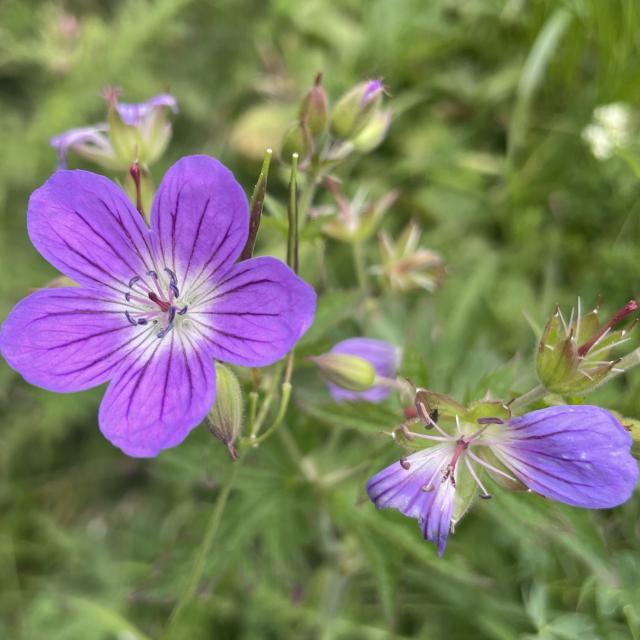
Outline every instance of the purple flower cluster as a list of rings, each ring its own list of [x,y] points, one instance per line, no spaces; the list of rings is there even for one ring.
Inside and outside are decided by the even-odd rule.
[[[107,439],[130,456],[148,457],[180,443],[203,419],[215,400],[215,360],[251,367],[267,366],[283,357],[309,327],[315,315],[315,291],[280,261],[266,256],[236,263],[248,237],[249,211],[245,194],[229,170],[212,157],[191,155],[177,162],[163,178],[152,205],[150,230],[122,190],[106,178],[86,171],[58,171],[30,197],[27,218],[29,235],[35,247],[50,263],[81,286],[40,290],[25,298],[14,308],[0,329],[0,351],[9,364],[31,383],[56,392],[76,392],[110,382],[99,411],[100,428]]]
[[[525,485],[528,489],[548,498],[574,506],[595,509],[615,507],[629,499],[638,480],[638,466],[630,452],[631,436],[610,412],[595,406],[579,405],[552,407],[531,412],[503,423],[499,420],[481,427],[473,433],[451,436],[432,423],[439,432],[439,436],[413,435],[435,441],[436,445],[416,452],[384,469],[367,482],[367,493],[377,508],[393,508],[418,521],[425,538],[437,544],[439,555],[444,552],[451,526],[457,487],[465,473],[480,487],[480,497],[490,497],[480,477],[482,471]],[[502,469],[487,458],[489,451],[502,464]]]

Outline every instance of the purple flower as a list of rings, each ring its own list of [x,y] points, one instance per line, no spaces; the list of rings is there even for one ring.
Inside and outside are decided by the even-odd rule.
[[[143,126],[145,122],[154,112],[158,107],[165,107],[176,113],[178,112],[177,100],[170,94],[159,94],[142,103],[129,103],[117,102],[116,108],[120,117],[125,124],[131,126]]]
[[[104,177],[83,171],[58,171],[31,196],[27,215],[29,236],[37,249],[53,265],[81,286],[39,290],[18,303],[0,329],[0,351],[9,364],[31,383],[56,392],[80,391],[111,381],[100,406],[99,423],[104,436],[130,456],[148,457],[182,442],[192,428],[202,421],[215,400],[215,360],[251,367],[267,366],[285,355],[311,324],[315,309],[315,292],[282,262],[266,256],[234,264],[247,240],[249,216],[246,196],[228,169],[210,156],[189,156],[177,162],[166,174],[153,201],[150,230],[121,189]]]
[[[330,353],[349,355],[361,358],[369,362],[374,369],[378,378],[395,379],[399,356],[399,351],[395,346],[385,341],[368,338],[350,338],[338,343],[331,349]],[[338,401],[364,401],[372,403],[382,402],[390,394],[390,386],[378,385],[374,386],[366,391],[357,392],[344,389],[332,383],[328,383],[328,387],[332,396]]]
[[[425,539],[437,543],[439,556],[444,552],[451,524],[456,498],[456,487],[462,472],[478,484],[483,498],[490,497],[481,480],[476,466],[515,482],[520,481],[532,491],[548,498],[583,508],[613,508],[629,499],[635,487],[638,476],[637,463],[630,454],[631,436],[611,413],[595,406],[578,405],[553,407],[532,412],[504,423],[484,425],[473,433],[450,436],[434,424],[440,436],[416,434],[411,436],[437,441],[438,445],[415,452],[384,469],[367,482],[367,493],[377,508],[395,508],[407,516],[418,519]],[[483,457],[483,449],[492,451],[506,469],[497,468]]]
[[[112,145],[113,132],[108,124],[102,123],[94,126],[71,129],[50,139],[49,144],[57,151],[59,160],[58,169],[65,169],[67,165],[67,152],[72,150],[82,157],[111,170],[127,170],[136,157],[149,165],[158,159],[168,144],[171,134],[171,124],[167,117],[167,110],[178,112],[177,101],[169,94],[159,94],[142,103],[126,103],[118,102],[118,91],[108,87],[105,91],[105,98],[117,112],[119,119],[109,121],[118,131],[118,141]]]
[[[105,123],[97,126],[75,128],[53,137],[49,140],[49,144],[58,152],[58,169],[65,169],[67,166],[67,152],[70,150],[76,151],[81,156],[93,159],[96,155],[108,161],[111,159],[115,160],[115,155],[107,136],[108,127]]]

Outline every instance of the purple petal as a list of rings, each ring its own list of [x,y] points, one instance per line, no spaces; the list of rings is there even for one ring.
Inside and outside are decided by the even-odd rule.
[[[37,291],[20,302],[7,317],[0,331],[0,351],[9,364],[29,382],[52,391],[63,392],[79,391],[101,384],[110,378],[127,352],[138,347],[142,341],[139,330],[127,322],[119,305],[101,294],[79,288],[58,288]]]
[[[153,457],[163,449],[175,446],[183,441],[191,430],[203,420],[215,399],[215,372],[213,362],[194,346],[189,337],[182,332],[174,330],[161,340],[155,338],[155,332],[151,328],[152,336],[151,340],[129,357],[127,362],[109,385],[100,407],[99,418],[100,429],[106,438],[128,455],[135,457]]]
[[[631,436],[611,413],[598,407],[586,405],[552,407],[532,412],[513,419],[499,431],[494,431],[496,443],[491,449],[519,479],[532,490],[546,497],[572,505],[587,508],[612,508],[628,500],[634,490],[638,476],[638,466],[630,452]]]
[[[106,178],[86,171],[57,171],[42,187],[34,192],[29,201],[27,219],[29,235],[34,245],[45,258],[63,273],[77,282],[93,287],[99,286],[118,292],[126,292],[128,281],[135,275],[143,275],[153,267],[150,257],[150,235],[140,216],[122,190]]]
[[[81,145],[86,145],[107,154],[111,151],[110,143],[104,134],[108,129],[107,125],[99,125],[90,127],[75,128],[53,137],[49,140],[49,144],[58,152],[59,162],[58,169],[66,169],[66,155],[68,150]]]
[[[182,288],[195,290],[215,276],[220,276],[231,267],[240,254],[247,239],[249,218],[248,203],[244,192],[229,170],[215,159],[208,156],[201,155],[185,157],[172,166],[163,178],[154,200],[151,213],[153,241],[159,259],[176,273]]]
[[[377,79],[369,81],[366,86],[363,94],[361,100],[361,106],[365,105],[375,98],[376,96],[384,91],[384,86],[381,80]]]
[[[366,487],[367,493],[377,508],[394,508],[407,516],[418,520],[422,530],[424,538],[437,544],[439,556],[444,553],[451,525],[451,519],[455,494],[455,489],[451,481],[442,482],[442,471],[451,459],[454,447],[450,444],[441,444],[412,454],[382,470],[368,481]],[[429,485],[432,489],[424,490]]]
[[[212,291],[192,312],[196,325],[208,343],[213,357],[219,360],[242,366],[267,366],[286,355],[308,328],[313,320],[316,304],[315,291],[279,260],[267,256],[248,260],[238,264],[225,274]]]
[[[370,362],[379,377],[390,378],[395,378],[399,356],[399,350],[393,345],[384,341],[367,338],[351,338],[338,343],[331,349],[331,353],[336,353],[357,356]],[[334,399],[341,401],[356,401],[361,400],[372,403],[379,403],[386,399],[391,391],[389,387],[383,386],[375,386],[364,392],[356,392],[343,389],[333,384],[327,384]]]
[[[116,106],[119,115],[123,122],[130,126],[138,126],[155,108],[162,107],[167,107],[177,114],[178,108],[176,98],[169,94],[160,94],[144,102],[140,103],[127,103],[119,102]]]

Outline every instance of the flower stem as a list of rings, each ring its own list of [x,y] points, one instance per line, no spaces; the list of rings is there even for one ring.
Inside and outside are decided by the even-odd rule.
[[[514,413],[525,408],[529,405],[543,398],[547,394],[547,390],[543,385],[539,385],[515,399],[509,406]]]
[[[171,613],[162,638],[172,638],[172,632],[176,629],[185,610],[195,597],[204,572],[206,561],[210,553],[212,545],[217,533],[231,492],[236,480],[239,467],[245,455],[241,454],[240,458],[231,465],[230,473],[217,498],[203,538],[192,566],[187,584]]]
[[[272,435],[279,427],[282,423],[290,400],[292,386],[289,382],[285,380],[282,385],[281,397],[280,402],[276,416],[270,427],[257,437],[252,439],[253,444],[258,444],[262,442]]]
[[[355,270],[360,290],[367,295],[369,286],[368,279],[368,275],[366,269],[366,263],[364,255],[362,242],[352,242],[352,252]]]

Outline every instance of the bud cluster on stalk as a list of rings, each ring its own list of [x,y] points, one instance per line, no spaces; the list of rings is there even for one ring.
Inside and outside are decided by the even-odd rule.
[[[560,394],[580,395],[592,390],[605,380],[610,373],[614,372],[619,359],[611,359],[611,350],[627,341],[630,329],[614,329],[624,318],[638,309],[637,301],[631,300],[606,323],[601,324],[598,305],[586,314],[582,313],[579,301],[577,312],[572,311],[571,315],[567,321],[558,307],[546,324],[538,346],[536,361],[536,369],[539,380],[549,391]]]
[[[316,163],[329,164],[337,162],[345,158],[353,152],[368,153],[378,146],[385,138],[391,119],[391,111],[382,109],[382,98],[385,88],[380,80],[372,80],[360,82],[341,97],[331,110],[328,97],[322,85],[322,75],[318,74],[313,85],[301,101],[296,122],[289,126],[283,136],[281,146],[281,157],[287,162],[294,152],[299,154],[301,167],[313,158]]]

